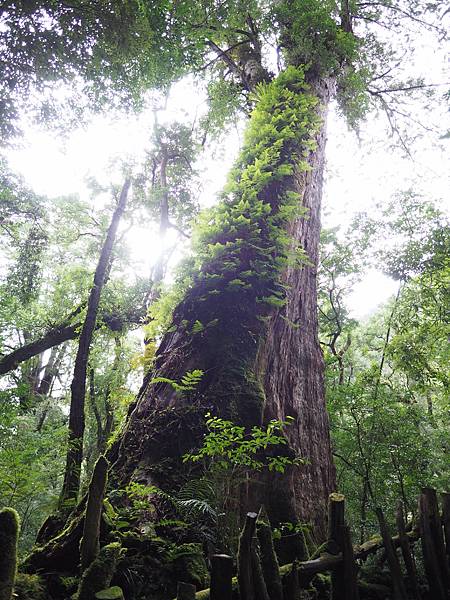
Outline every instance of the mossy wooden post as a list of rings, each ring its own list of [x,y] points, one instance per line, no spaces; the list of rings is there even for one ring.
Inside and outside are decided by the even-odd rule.
[[[211,558],[211,570],[210,593],[210,600],[231,600],[232,596],[233,560],[231,556],[223,554],[214,554]]]
[[[0,600],[11,600],[13,592],[17,569],[17,546],[19,530],[19,518],[17,512],[11,508],[6,508],[0,511]]]
[[[435,546],[433,540],[433,533],[431,525],[432,515],[432,508],[430,507],[429,496],[430,495],[423,493],[423,489],[419,497],[419,520],[420,534],[423,557],[425,571],[430,591],[430,596],[435,600],[446,600],[447,596],[444,583],[439,565]]]
[[[384,546],[387,560],[392,579],[393,585],[394,598],[397,600],[408,600],[408,597],[402,575],[400,564],[385,519],[383,512],[379,506],[375,511],[377,517]]]
[[[450,565],[450,493],[442,493],[442,520],[446,550],[447,560],[447,564]]]
[[[408,577],[413,599],[416,600],[422,600],[417,577],[417,572],[413,554],[412,553],[408,537],[406,532],[406,528],[404,514],[403,505],[401,501],[399,501],[397,506],[396,517],[396,522],[398,533],[399,543]]]
[[[252,512],[247,513],[245,522],[239,539],[238,552],[238,582],[240,597],[243,600],[255,600],[255,593],[252,574],[252,541],[256,526],[257,514]]]
[[[260,547],[261,565],[270,600],[283,600],[283,591],[281,577],[280,577],[278,560],[275,551],[273,541],[272,531],[269,523],[264,520],[258,520],[257,525],[257,535]]]
[[[196,591],[196,587],[192,584],[179,581],[177,585],[177,600],[195,600]]]
[[[450,591],[450,570],[447,561],[442,523],[439,512],[439,508],[436,490],[427,487],[422,489],[422,494],[426,497],[429,508],[430,527],[437,560],[444,588],[448,591]]]
[[[251,550],[251,565],[254,591],[256,600],[270,600],[267,590],[266,583],[264,577],[260,558],[259,553],[254,543],[252,543]]]
[[[108,462],[104,456],[100,456],[95,465],[91,480],[89,487],[83,534],[80,544],[81,567],[83,571],[90,565],[97,555],[99,551],[99,543],[100,523],[104,496],[107,480]]]
[[[343,528],[345,524],[344,516],[345,510],[345,497],[341,494],[333,493],[329,495],[328,514],[328,536],[327,549],[330,554],[337,554],[343,550]],[[331,573],[331,596],[332,600],[340,600],[345,597],[346,582],[345,579],[345,571],[343,565]]]
[[[359,600],[359,594],[357,580],[357,566],[355,560],[352,543],[350,529],[348,525],[344,524],[341,528],[341,532],[340,536],[342,545],[342,568],[343,578],[345,583],[344,588],[344,595],[342,596],[342,600]]]

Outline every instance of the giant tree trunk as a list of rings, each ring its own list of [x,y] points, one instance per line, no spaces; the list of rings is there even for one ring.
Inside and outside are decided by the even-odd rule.
[[[323,388],[323,361],[317,337],[316,275],[320,227],[320,205],[324,157],[326,108],[329,94],[328,86],[323,84],[314,94],[304,83],[301,71],[290,67],[266,87],[251,118],[244,147],[221,205],[205,220],[208,224],[198,243],[197,258],[184,298],[174,311],[172,327],[163,339],[156,357],[154,370],[148,374],[122,438],[110,457],[116,460],[112,475],[122,484],[132,479],[174,490],[184,479],[181,455],[202,443],[204,413],[209,411],[251,427],[271,418],[296,417],[296,422],[289,435],[291,444],[308,462],[277,478],[263,476],[260,483],[253,486],[240,507],[244,513],[264,502],[273,521],[286,521],[294,518],[312,522],[319,537],[323,533],[326,498],[335,485]],[[191,369],[203,369],[203,379],[194,392],[181,396],[168,383],[151,383],[154,376],[178,380]],[[291,255],[299,242],[309,257],[308,264],[295,265]],[[307,208],[307,216],[300,214],[299,206]]]
[[[319,254],[321,200],[325,157],[327,106],[334,84],[333,80],[317,82],[314,88],[321,101],[320,110],[322,126],[316,137],[317,147],[308,160],[313,170],[306,173],[297,173],[296,186],[302,198],[302,205],[308,210],[307,218],[296,219],[290,226],[291,235],[307,253],[310,263],[301,270],[288,268],[283,277],[288,289],[286,306],[273,317],[265,343],[264,370],[264,384],[266,400],[264,419],[285,419],[289,414],[295,418],[295,423],[287,431],[291,447],[308,462],[285,475],[272,477],[266,490],[267,498],[266,503],[281,519],[283,512],[289,521],[289,508],[302,521],[311,523],[318,538],[325,536],[327,498],[335,488],[335,471],[332,458],[328,416],[325,405],[323,357],[318,338],[317,273]],[[276,511],[274,505],[275,501],[280,503]]]

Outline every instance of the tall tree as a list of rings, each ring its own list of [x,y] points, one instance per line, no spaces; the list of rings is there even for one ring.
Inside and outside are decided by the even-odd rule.
[[[122,188],[117,206],[116,205],[94,275],[93,285],[89,296],[85,318],[80,336],[71,386],[71,397],[69,417],[69,434],[64,481],[59,503],[61,508],[69,501],[76,500],[79,490],[83,452],[83,440],[85,425],[85,407],[86,381],[89,353],[96,322],[101,293],[109,270],[113,248],[118,227],[125,208],[131,180],[127,179]]]
[[[133,479],[176,485],[183,476],[180,457],[184,450],[200,443],[204,409],[212,409],[251,426],[271,417],[296,416],[296,423],[289,435],[292,448],[308,461],[280,480],[269,481],[250,490],[247,504],[266,499],[272,518],[312,520],[320,536],[326,495],[335,486],[323,392],[323,362],[317,339],[316,276],[327,104],[335,95],[353,123],[367,110],[369,101],[377,101],[386,109],[389,96],[423,88],[423,83],[411,81],[401,86],[392,76],[392,52],[369,29],[372,23],[399,29],[403,19],[424,23],[423,10],[439,10],[440,2],[405,1],[400,7],[390,1],[361,3],[312,0],[286,0],[279,2],[195,2],[184,0],[168,8],[167,3],[129,1],[124,5],[124,21],[140,24],[131,34],[132,47],[155,51],[145,56],[144,65],[149,68],[149,80],[164,84],[189,69],[196,70],[200,64],[210,78],[210,92],[219,88],[245,95],[244,108],[254,107],[244,148],[224,194],[224,203],[205,218],[196,240],[197,253],[179,296],[183,297],[174,312],[172,326],[164,338],[155,361],[155,373],[149,374],[120,444],[116,448],[116,478],[124,482]],[[155,375],[177,380],[190,369],[202,369],[206,375],[190,399],[179,398],[169,384],[151,382]],[[275,79],[269,71],[266,51],[273,39],[281,50],[281,72]],[[161,464],[162,456],[172,461],[172,482]],[[168,431],[178,432],[178,447],[168,446]],[[80,21],[75,9],[69,6],[67,15],[72,24]],[[60,18],[52,3],[47,3],[44,13]],[[98,60],[104,46],[95,41],[93,57]],[[92,23],[108,31],[101,18],[94,17]],[[15,15],[16,3],[8,3],[7,15]],[[394,130],[399,130],[390,107],[389,116]],[[125,65],[131,66],[120,52],[114,56]],[[130,29],[111,28],[111,32],[129,34]],[[159,78],[154,75],[160,63],[165,65]],[[128,82],[113,77],[123,90]],[[112,81],[109,68],[103,83]],[[90,43],[84,54],[93,55]],[[401,114],[396,101],[394,115]],[[80,73],[89,78],[89,69]]]
[[[358,38],[354,31],[358,21],[382,23],[389,15],[399,27],[397,8],[390,3],[362,4],[291,0],[268,5],[231,3],[217,7],[206,2],[190,16],[191,29],[205,35],[215,73],[245,93],[253,110],[242,151],[224,191],[221,205],[207,214],[197,234],[194,257],[188,275],[184,274],[184,296],[173,312],[173,321],[157,352],[154,368],[148,375],[116,453],[115,476],[121,482],[132,480],[156,483],[170,490],[183,480],[181,454],[201,442],[203,415],[208,409],[251,426],[268,419],[295,416],[296,422],[288,434],[291,449],[307,461],[283,476],[271,476],[247,489],[242,510],[264,501],[273,520],[299,519],[311,522],[319,537],[323,534],[326,496],[335,486],[323,385],[323,361],[317,337],[316,275],[320,229],[320,213],[328,104],[336,95],[352,121],[367,109],[367,86],[370,80],[377,81],[391,54],[364,28]],[[275,79],[264,65],[262,35],[275,34],[282,52],[283,68]],[[160,377],[178,380],[191,369],[201,369],[205,374],[197,390],[182,398]],[[420,6],[406,3],[401,17],[421,20]],[[391,81],[385,89],[376,87],[375,99],[394,92]],[[374,51],[381,57],[374,65]]]

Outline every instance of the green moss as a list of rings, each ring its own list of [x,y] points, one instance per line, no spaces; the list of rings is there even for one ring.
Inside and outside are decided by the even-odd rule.
[[[19,518],[17,512],[11,508],[5,508],[0,513],[0,546],[1,550],[0,555],[0,600],[11,600],[12,597],[17,568],[17,547],[19,528]]]
[[[96,600],[124,600],[123,590],[118,586],[114,586],[104,590],[102,590],[95,595]]]
[[[18,573],[16,579],[14,587],[14,597],[18,600],[46,600],[46,594],[42,579],[37,575],[30,575],[22,573]]]
[[[85,571],[81,579],[78,593],[77,600],[95,600],[96,593],[109,587],[116,568],[117,562],[121,554],[121,545],[118,543],[112,543],[102,548],[97,557]]]

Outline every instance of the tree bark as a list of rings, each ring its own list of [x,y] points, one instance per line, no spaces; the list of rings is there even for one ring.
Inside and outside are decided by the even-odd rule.
[[[110,263],[112,251],[119,223],[126,206],[127,196],[131,181],[127,179],[123,186],[118,203],[112,218],[100,256],[94,276],[94,281],[89,297],[86,316],[80,336],[71,386],[71,400],[69,418],[69,437],[64,482],[59,501],[59,505],[62,509],[67,501],[76,500],[79,490],[83,452],[83,440],[85,424],[85,417],[84,413],[87,369],[88,360],[93,333],[95,329],[101,292],[105,282],[105,277]]]
[[[319,112],[322,120],[322,126],[316,138],[317,147],[309,159],[312,170],[306,173],[295,173],[295,186],[302,198],[301,203],[307,210],[307,218],[299,218],[290,227],[294,242],[306,251],[309,261],[302,269],[289,268],[283,278],[288,290],[287,304],[277,313],[272,321],[265,346],[263,360],[265,377],[264,384],[266,398],[265,419],[284,419],[288,416],[294,416],[295,422],[287,431],[290,444],[297,454],[306,459],[307,463],[292,469],[288,476],[272,476],[267,487],[268,498],[264,502],[272,516],[277,515],[280,520],[298,519],[304,522],[311,522],[318,538],[324,539],[326,531],[326,516],[328,496],[335,488],[335,472],[331,451],[328,416],[325,405],[323,357],[318,338],[317,281],[317,271],[319,258],[320,218],[325,153],[327,106],[334,85],[333,81],[322,81],[314,86],[321,101]],[[273,503],[279,500],[281,505],[276,509]]]

